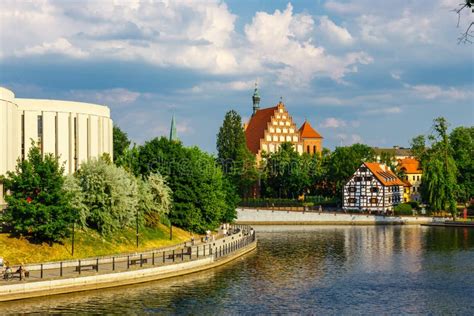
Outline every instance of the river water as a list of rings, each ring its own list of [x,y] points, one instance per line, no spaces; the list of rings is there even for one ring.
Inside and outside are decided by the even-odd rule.
[[[165,314],[217,315],[278,313],[283,314],[447,314],[471,315],[474,311],[474,230],[461,228],[438,228],[415,226],[262,226],[256,228],[259,243],[257,250],[227,265],[213,270],[172,279],[119,288],[55,296],[0,304],[0,314],[37,312],[42,313],[119,314],[128,315]]]

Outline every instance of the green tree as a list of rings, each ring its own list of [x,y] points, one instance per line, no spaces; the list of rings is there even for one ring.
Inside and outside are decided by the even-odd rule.
[[[172,193],[170,188],[168,187],[164,178],[160,173],[152,173],[145,179],[139,181],[140,200],[139,205],[141,211],[145,218],[145,224],[148,226],[155,226],[162,221],[163,217],[167,216],[172,206]]]
[[[30,237],[37,241],[56,242],[69,235],[71,224],[74,219],[74,211],[70,208],[69,197],[63,189],[63,169],[59,164],[58,160],[50,154],[42,155],[39,149],[33,143],[26,160],[19,161],[14,172],[7,172],[7,176],[3,178],[4,188],[11,193],[6,195],[7,208],[3,215],[2,220],[6,222],[11,226],[13,233]]]
[[[255,158],[253,154],[247,149],[245,134],[243,129],[240,115],[233,110],[226,113],[223,123],[218,132],[216,145],[218,153],[218,160],[222,167],[223,172],[233,184],[241,196],[245,196],[249,194],[250,189],[254,186],[257,180],[257,174]]]
[[[375,160],[375,154],[373,149],[367,145],[359,144],[353,144],[352,146],[344,147],[337,147],[331,154],[327,163],[325,179],[326,185],[330,191],[329,194],[335,197],[341,197],[343,187],[356,170],[363,162]]]
[[[126,132],[122,131],[117,125],[113,125],[113,156],[114,162],[120,159],[124,153],[129,147],[131,142],[130,141]]]
[[[170,220],[174,225],[197,232],[203,232],[208,229],[215,229],[223,221],[226,208],[236,206],[226,205],[227,197],[224,187],[224,178],[222,170],[216,165],[215,158],[203,152],[196,147],[184,148],[180,142],[171,141],[163,137],[153,139],[145,143],[140,149],[140,170],[145,177],[154,172],[158,172],[163,175],[172,191],[173,208],[169,215]]]
[[[456,213],[456,203],[455,194],[457,190],[456,177],[457,170],[455,162],[452,156],[452,149],[447,132],[448,124],[444,118],[440,117],[434,120],[433,128],[435,132],[427,138],[431,141],[431,148],[426,152],[426,156],[422,161],[423,176],[422,179],[422,198],[429,203],[430,208],[435,211],[442,210],[449,210],[455,217]]]
[[[470,198],[474,197],[474,127],[459,127],[452,130],[449,137],[449,140],[453,149],[453,158],[456,163],[458,173],[457,176],[458,189],[456,195],[458,201],[462,202],[466,202],[470,200]]]
[[[122,168],[108,163],[101,159],[93,159],[82,164],[81,167],[75,175],[79,181],[79,185],[84,196],[83,201],[88,210],[85,222],[87,226],[96,230],[102,234],[110,234],[135,222],[137,209],[139,206],[139,197],[138,184],[136,178]]]
[[[291,143],[286,142],[281,144],[278,151],[267,156],[267,157],[264,167],[265,176],[262,183],[263,191],[264,195],[269,197],[290,198],[297,198],[300,194],[304,193],[311,183],[310,172],[310,157],[309,155],[304,158],[297,153]]]

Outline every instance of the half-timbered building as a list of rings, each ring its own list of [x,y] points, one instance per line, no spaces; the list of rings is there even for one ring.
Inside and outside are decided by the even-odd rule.
[[[394,206],[403,201],[403,192],[404,183],[386,166],[382,164],[376,163],[365,162],[358,168],[343,188],[343,210],[355,210],[381,213],[385,213],[393,211]]]

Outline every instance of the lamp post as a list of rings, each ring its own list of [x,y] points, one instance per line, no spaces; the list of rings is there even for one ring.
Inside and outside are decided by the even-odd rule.
[[[136,213],[136,246],[138,249],[139,245],[139,220],[138,216],[139,216],[138,208],[137,206]]]

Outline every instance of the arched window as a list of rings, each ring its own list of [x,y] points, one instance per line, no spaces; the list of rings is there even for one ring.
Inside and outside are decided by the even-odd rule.
[[[313,153],[316,153],[316,146],[314,144],[313,149]]]
[[[307,153],[310,153],[310,146],[308,144],[307,149]]]

